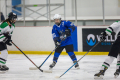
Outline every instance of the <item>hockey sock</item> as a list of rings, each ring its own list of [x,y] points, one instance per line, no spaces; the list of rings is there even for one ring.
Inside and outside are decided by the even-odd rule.
[[[108,56],[104,63],[103,64],[101,68],[101,70],[104,70],[105,66],[107,68],[109,68],[111,63],[112,63],[115,58],[116,57]]]
[[[72,60],[73,61],[77,61],[77,59],[74,53],[72,52],[68,52],[68,54]]]
[[[60,54],[60,53],[55,52],[54,55],[53,61],[57,62],[58,58]]]
[[[4,65],[6,63],[8,54],[7,50],[6,49],[1,51],[0,60],[0,65]]]
[[[120,67],[120,54],[118,54],[117,61],[116,69],[119,69]]]

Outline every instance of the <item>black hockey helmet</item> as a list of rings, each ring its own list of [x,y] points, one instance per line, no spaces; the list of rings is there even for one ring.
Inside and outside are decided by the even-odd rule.
[[[11,22],[12,24],[14,20],[17,19],[17,14],[16,14],[12,12],[11,11],[8,15],[8,19],[12,21]]]

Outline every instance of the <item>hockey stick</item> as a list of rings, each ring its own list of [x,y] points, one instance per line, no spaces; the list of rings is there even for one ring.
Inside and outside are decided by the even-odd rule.
[[[48,73],[52,73],[52,71],[45,71],[39,68],[28,56],[19,48],[18,48],[16,44],[11,41],[12,44],[22,53],[33,63],[36,67],[37,68],[42,72]]]
[[[82,57],[75,63],[66,71],[60,76],[58,77],[57,75],[56,78],[60,78],[61,77],[65,74],[75,65],[85,56],[95,47],[102,41],[99,42],[94,46]]]
[[[58,47],[58,45],[49,55],[44,61],[38,68],[34,67],[30,67],[29,70],[37,70],[37,69],[42,67],[42,66],[47,60],[51,55]]]
[[[51,55],[59,46],[56,46],[55,48],[44,61],[39,67],[40,69],[42,66],[47,60]],[[29,70],[37,70],[39,68],[34,67],[30,67]],[[60,41],[60,45],[62,41],[64,41],[67,37],[65,35],[64,38]]]

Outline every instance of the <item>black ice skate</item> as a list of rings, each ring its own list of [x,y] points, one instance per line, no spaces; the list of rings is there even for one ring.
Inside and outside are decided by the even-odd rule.
[[[73,61],[73,63],[76,63],[75,66],[76,69],[80,69],[79,64],[75,62],[77,62],[78,61]]]
[[[120,66],[119,69],[118,68],[114,74],[114,77],[117,78],[119,76],[120,72]]]
[[[55,66],[56,62],[54,60],[53,62],[49,67],[50,70]]]
[[[9,70],[9,68],[5,65],[0,65],[0,72],[5,72]]]
[[[100,70],[100,72],[94,75],[94,78],[97,79],[98,78],[103,79],[103,77],[105,73],[105,71],[109,68],[105,67],[104,70]]]

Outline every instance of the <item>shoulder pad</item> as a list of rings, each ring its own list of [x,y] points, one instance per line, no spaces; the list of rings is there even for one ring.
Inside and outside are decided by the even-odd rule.
[[[2,23],[1,22],[0,28],[4,28],[8,26],[8,23],[6,22]]]

